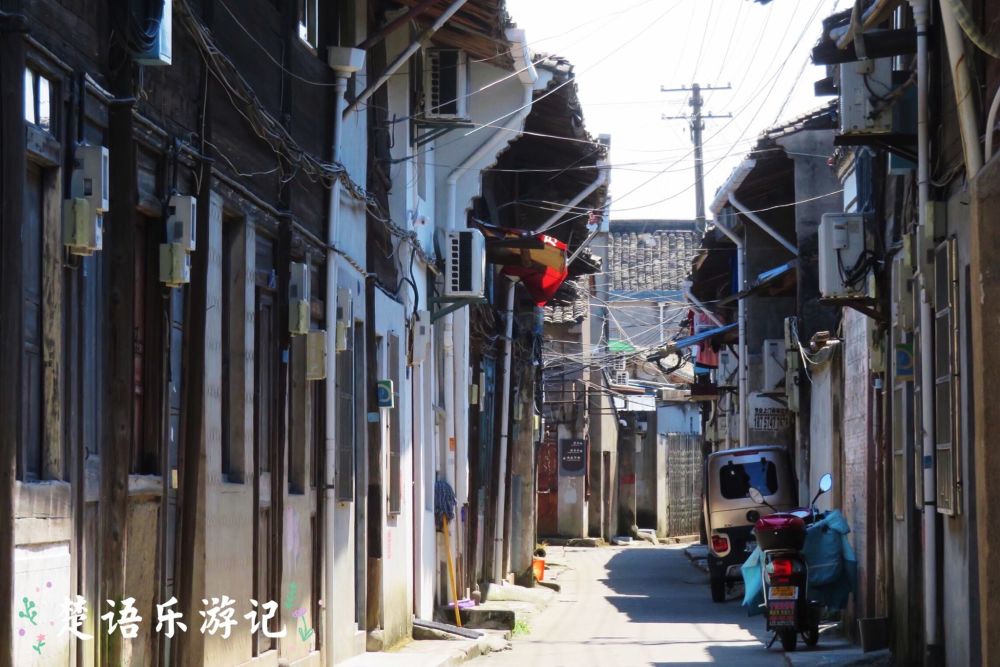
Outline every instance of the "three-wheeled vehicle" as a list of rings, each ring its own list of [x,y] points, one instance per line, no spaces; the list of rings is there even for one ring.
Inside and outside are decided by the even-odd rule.
[[[725,602],[727,585],[742,580],[741,566],[757,545],[751,530],[761,516],[777,511],[787,511],[796,507],[797,496],[786,448],[779,446],[754,446],[714,452],[707,458],[704,466],[703,509],[708,541],[708,561],[712,599],[716,602]],[[748,494],[751,487],[759,490],[768,504],[754,502]]]

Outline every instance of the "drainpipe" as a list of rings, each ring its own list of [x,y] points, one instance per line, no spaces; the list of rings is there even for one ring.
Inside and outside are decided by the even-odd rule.
[[[739,429],[740,447],[748,447],[748,424],[747,420],[748,400],[748,365],[747,352],[745,298],[740,298],[738,302],[739,362],[738,383],[739,387]],[[738,254],[738,273],[737,277],[738,291],[742,292],[745,286],[746,254],[744,239],[728,228],[717,221],[717,227],[736,245]]]
[[[714,323],[718,326],[724,326],[723,322],[699,300],[694,295],[692,290],[693,286],[691,281],[688,280],[683,283],[682,289],[686,300],[694,306],[694,308],[710,319]]]
[[[982,155],[979,145],[979,137],[976,104],[974,90],[970,77],[968,64],[966,58],[963,32],[957,20],[951,3],[943,1],[940,5],[942,27],[944,32],[951,69],[966,167],[967,179],[972,180],[982,167]]]
[[[446,434],[448,438],[448,475],[454,474],[457,500],[460,507],[467,503],[468,491],[467,474],[461,475],[452,471],[461,461],[452,464],[452,442],[459,458],[467,451],[467,404],[468,370],[467,337],[461,346],[456,345],[455,334],[456,329],[466,335],[468,328],[468,312],[464,310],[445,316],[444,332],[445,369],[451,376],[451,382],[446,382],[445,388]],[[512,29],[506,33],[509,40],[515,44],[512,53],[523,90],[522,102],[501,127],[450,173],[446,180],[446,230],[451,231],[458,229],[458,181],[470,170],[479,170],[479,164],[489,156],[494,155],[502,145],[516,138],[522,130],[524,122],[531,110],[534,87],[538,75],[530,58],[524,30]],[[457,530],[461,530],[461,522],[456,522]],[[457,398],[456,389],[460,394]]]
[[[790,252],[793,256],[798,257],[798,250],[796,246],[787,240],[778,232],[755,213],[737,200],[731,193],[728,198],[730,203],[735,208],[741,213],[748,218]]]
[[[448,20],[466,4],[467,0],[455,0],[438,18],[431,26],[420,35],[391,63],[377,80],[366,88],[348,108],[341,114],[344,118],[353,113],[363,104],[403,66]]]
[[[926,270],[922,262],[918,274],[920,301],[920,338],[919,345],[921,376],[922,471],[923,477],[923,593],[924,627],[926,647],[929,655],[939,643],[938,621],[937,538],[936,485],[934,463],[935,450],[934,433],[934,404],[933,349],[931,335],[934,319],[927,287],[928,279]],[[927,214],[929,203],[929,121],[928,98],[928,47],[929,15],[928,0],[910,0],[917,29],[917,95],[918,163],[917,170],[918,192],[918,224],[923,233],[928,223]]]
[[[498,584],[504,579],[503,564],[503,540],[505,521],[506,481],[507,472],[506,466],[510,429],[509,421],[511,396],[512,343],[516,282],[512,281],[508,285],[504,342],[504,364],[501,400],[501,426],[499,460],[497,514],[495,525],[493,551],[493,578]]]
[[[333,639],[335,628],[333,609],[337,591],[334,581],[335,528],[334,513],[336,502],[334,486],[336,454],[335,446],[336,428],[335,412],[336,404],[336,354],[335,349],[337,277],[335,245],[340,216],[340,179],[335,177],[330,187],[327,225],[325,322],[327,327],[324,393],[325,480],[324,489],[324,534],[325,552],[323,556],[324,570],[324,627],[323,646],[328,664],[332,664]],[[331,158],[335,164],[340,164],[343,123],[343,112],[348,79],[364,65],[364,51],[347,47],[329,47],[328,64],[335,71],[336,83],[335,88],[336,106],[332,121],[334,133]]]

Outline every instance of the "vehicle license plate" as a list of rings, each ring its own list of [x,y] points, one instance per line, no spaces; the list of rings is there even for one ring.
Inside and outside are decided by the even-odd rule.
[[[768,604],[768,622],[770,627],[785,627],[790,626],[794,627],[796,623],[795,614],[795,606],[796,604],[794,600],[770,600]]]
[[[751,540],[747,542],[744,549],[745,553],[752,553],[756,549],[757,545],[756,541]]]
[[[768,599],[779,600],[798,600],[798,586],[774,586],[769,589],[768,594]]]

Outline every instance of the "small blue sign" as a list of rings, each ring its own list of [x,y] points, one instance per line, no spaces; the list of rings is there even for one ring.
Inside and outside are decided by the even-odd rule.
[[[378,407],[383,408],[395,408],[395,399],[394,384],[392,380],[379,380],[377,383],[377,397]]]

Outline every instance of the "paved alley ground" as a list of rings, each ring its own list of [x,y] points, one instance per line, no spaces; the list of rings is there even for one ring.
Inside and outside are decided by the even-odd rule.
[[[737,599],[720,605],[711,602],[706,575],[692,566],[681,546],[649,546],[549,549],[549,560],[567,565],[569,569],[558,578],[562,591],[549,607],[530,621],[530,634],[515,637],[513,650],[481,657],[468,664],[478,667],[588,667],[627,667],[712,664],[748,667],[785,665],[779,650],[767,651],[762,643],[764,621],[759,617],[749,618]]]

